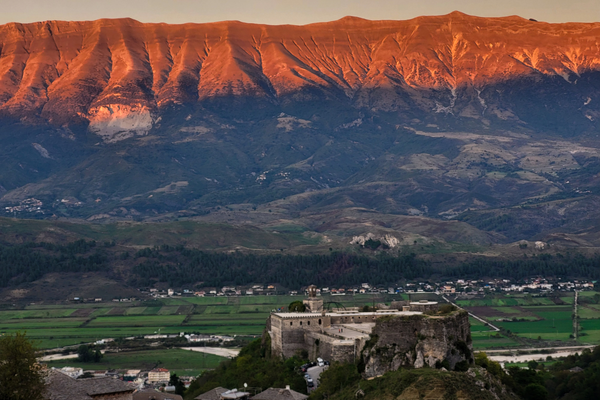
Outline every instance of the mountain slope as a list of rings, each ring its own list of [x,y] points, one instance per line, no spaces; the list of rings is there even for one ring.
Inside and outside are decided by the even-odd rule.
[[[298,26],[272,26],[227,22],[177,25],[147,24],[128,19],[75,22],[54,21],[0,25],[0,201],[7,216],[35,218],[84,218],[90,221],[141,220],[162,221],[183,218],[251,225],[276,230],[290,226],[348,244],[354,235],[392,235],[402,243],[463,242],[476,245],[525,239],[549,239],[595,246],[600,242],[596,231],[600,156],[600,24],[551,24],[514,17],[480,18],[455,12],[444,16],[415,18],[407,21],[371,21],[350,17],[332,22]]]

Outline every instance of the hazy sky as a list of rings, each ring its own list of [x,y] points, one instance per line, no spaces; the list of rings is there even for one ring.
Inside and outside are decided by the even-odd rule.
[[[145,22],[165,22],[170,23],[199,22],[209,22],[227,20],[238,20],[246,22],[274,24],[304,24],[314,22],[335,20],[347,15],[351,15],[371,19],[408,19],[422,15],[435,15],[446,14],[455,10],[478,16],[496,16],[517,15],[549,22],[600,22],[600,0],[93,0],[0,0],[0,25],[9,22],[28,22],[48,20],[92,20],[102,18],[112,18],[129,17]]]

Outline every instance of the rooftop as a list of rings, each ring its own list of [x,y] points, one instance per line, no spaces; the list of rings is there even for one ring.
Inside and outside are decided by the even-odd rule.
[[[75,379],[56,370],[52,370],[48,375],[47,380],[47,400],[92,400],[94,396],[121,393],[132,393],[135,389],[135,387],[120,380],[108,377],[102,378]]]
[[[409,311],[387,310],[382,310],[375,312],[326,312],[325,316],[334,317],[363,316],[374,316],[376,317],[384,315],[397,315],[401,316],[418,315],[422,314],[422,312],[416,311]],[[316,318],[322,315],[320,312],[276,312],[271,314],[283,318]],[[415,303],[418,304],[425,304],[423,303]]]
[[[217,387],[213,389],[200,395],[194,398],[194,400],[220,400],[221,398],[221,394],[230,390],[222,387]]]
[[[176,394],[164,393],[157,390],[151,389],[139,391],[133,394],[133,400],[182,400],[181,396]]]
[[[270,388],[252,397],[252,399],[261,400],[304,400],[308,398],[308,396],[290,389],[288,387],[284,389],[274,388]]]

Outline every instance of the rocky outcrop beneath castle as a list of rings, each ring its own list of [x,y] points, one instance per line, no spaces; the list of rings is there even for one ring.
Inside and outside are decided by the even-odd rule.
[[[378,376],[401,367],[409,367],[420,368],[426,366],[434,367],[443,365],[447,368],[454,369],[459,362],[472,364],[472,343],[468,315],[465,311],[459,310],[444,316],[415,315],[407,316],[388,316],[378,319],[372,333],[370,341],[366,343],[362,351],[361,369],[364,369],[364,376],[369,377]]]

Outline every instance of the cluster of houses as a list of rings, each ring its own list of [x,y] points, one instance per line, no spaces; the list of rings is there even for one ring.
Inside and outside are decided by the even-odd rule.
[[[188,297],[195,296],[199,297],[222,296],[262,295],[288,294],[290,292],[284,292],[278,291],[275,285],[255,285],[248,287],[225,286],[221,288],[206,288],[202,290],[194,291],[187,289],[182,289],[181,291],[177,291],[171,288],[167,289],[162,289],[152,288],[140,291],[155,298],[184,297]]]
[[[29,212],[40,213],[42,212],[41,207],[43,206],[43,202],[37,199],[33,198],[30,198],[20,201],[19,205],[13,206],[9,206],[5,207],[5,213]]]
[[[560,279],[538,278],[532,278],[516,282],[506,279],[482,280],[462,280],[450,281],[434,286],[426,284],[419,289],[426,291],[434,291],[446,294],[482,294],[492,292],[511,292],[534,293],[551,293],[556,291],[593,290],[595,281],[581,280],[564,281]]]
[[[66,367],[60,370],[56,369],[50,370],[47,375],[47,388],[44,400],[97,400],[101,399],[120,400],[183,400],[181,396],[174,393],[176,388],[167,386],[170,380],[170,371],[161,367],[145,372],[138,370],[129,370],[120,375],[113,371],[84,371],[80,368]],[[265,390],[254,388],[230,389],[219,387],[213,389],[196,397],[195,400],[304,400],[309,397],[293,390],[288,386],[285,388],[269,388]],[[87,372],[89,376],[85,379],[78,379]],[[184,380],[185,385],[189,387],[189,381]]]
[[[322,295],[340,296],[362,294],[381,294],[418,293],[425,292],[449,294],[481,294],[489,292],[543,292],[583,290],[593,290],[595,282],[586,280],[563,281],[559,279],[541,278],[532,278],[516,282],[509,279],[477,280],[466,280],[460,279],[441,282],[415,282],[407,283],[402,286],[384,286],[365,283],[355,286],[339,288],[322,287],[317,289],[317,294]],[[146,291],[150,296],[159,298],[197,296],[201,297],[214,296],[242,296],[265,295],[306,295],[306,290],[283,290],[273,285],[254,285],[250,287],[236,286],[225,286],[221,288],[206,288],[196,291],[185,289],[178,291],[171,289],[162,290],[153,288]]]
[[[171,374],[169,370],[164,368],[155,368],[149,371],[135,370],[88,370],[84,371],[82,368],[68,367],[62,367],[64,368],[55,370],[75,379],[79,378],[83,376],[91,378],[102,378],[109,377],[132,383],[139,389],[150,388],[162,388],[166,387],[168,392],[170,388],[167,386],[170,380]],[[180,377],[187,387],[195,377]],[[176,389],[172,387],[172,392]]]

